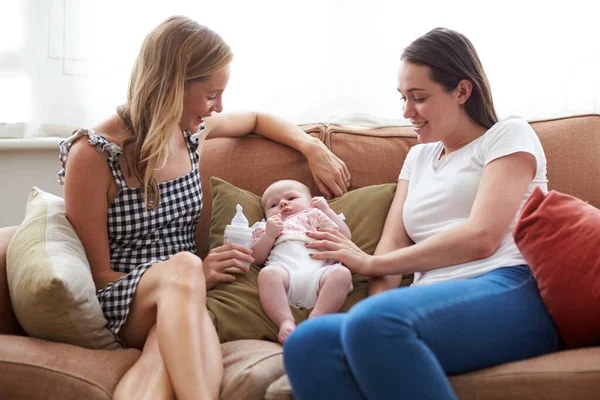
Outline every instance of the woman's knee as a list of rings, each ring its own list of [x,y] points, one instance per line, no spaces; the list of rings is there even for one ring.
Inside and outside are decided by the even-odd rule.
[[[206,290],[206,286],[203,269],[202,260],[195,255],[189,252],[180,252],[171,257],[161,272],[161,289],[167,295],[175,294],[179,295],[186,294],[205,294]]]
[[[342,334],[345,346],[357,346],[364,348],[365,344],[374,343],[391,336],[395,338],[405,337],[407,338],[416,336],[416,319],[418,318],[411,305],[401,301],[391,293],[386,292],[364,300],[355,305],[348,313],[348,317],[342,329]]]

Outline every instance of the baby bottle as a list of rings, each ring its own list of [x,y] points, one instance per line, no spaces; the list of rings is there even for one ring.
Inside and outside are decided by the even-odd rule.
[[[249,222],[243,213],[243,209],[240,204],[236,204],[236,213],[230,224],[225,227],[223,244],[234,243],[250,248],[252,241],[252,228],[249,227]],[[244,272],[235,267],[231,267],[225,270],[231,273],[239,273]],[[249,262],[242,262],[249,266]]]

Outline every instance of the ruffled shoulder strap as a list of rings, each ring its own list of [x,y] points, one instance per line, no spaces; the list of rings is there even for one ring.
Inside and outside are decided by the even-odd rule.
[[[205,129],[205,123],[203,122],[200,126],[199,130],[197,132],[193,133],[186,131],[184,133],[187,139],[188,148],[190,152],[192,159],[196,165],[199,159],[199,155],[197,152],[199,145],[199,140],[200,136]]]
[[[117,144],[110,142],[105,138],[94,131],[90,129],[81,128],[71,136],[63,140],[59,144],[59,157],[62,167],[58,174],[58,181],[60,185],[64,184],[65,171],[68,154],[73,143],[79,138],[83,136],[89,136],[88,142],[90,145],[95,146],[98,153],[107,152],[110,169],[115,179],[119,185],[124,181],[123,177],[118,166],[118,156],[122,153],[122,149]]]

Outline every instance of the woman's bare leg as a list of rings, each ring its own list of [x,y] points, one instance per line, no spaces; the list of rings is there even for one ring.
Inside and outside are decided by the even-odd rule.
[[[127,372],[116,387],[113,398],[117,400],[122,399],[174,399],[174,390],[171,384],[158,344],[158,340],[155,327],[152,329],[144,345],[141,357],[138,360]]]
[[[206,309],[206,289],[201,260],[191,253],[179,253],[167,261],[155,265],[146,272],[140,281],[126,322],[119,333],[120,338],[130,347],[144,348],[142,357],[123,378],[118,387],[119,395],[123,394],[124,398],[135,399],[135,392],[124,393],[125,389],[139,385],[140,376],[147,369],[152,367],[148,359],[157,364],[154,374],[168,378],[178,400],[195,399],[218,399],[222,375],[222,362],[219,339]],[[144,344],[146,338],[154,340],[148,333],[154,333],[158,350],[150,343],[148,357],[145,357],[146,348]],[[156,353],[160,355],[163,362],[161,367]],[[150,332],[155,325],[155,331]]]
[[[290,309],[287,296],[287,292],[289,285],[289,274],[287,270],[281,267],[273,266],[266,266],[260,272],[258,278],[259,297],[264,311],[274,324],[279,328],[278,341],[283,344],[289,335],[296,327],[295,321]]]
[[[347,297],[352,280],[351,272],[346,268],[340,265],[336,265],[325,271],[321,277],[319,284],[319,288],[317,301],[309,317],[310,319],[321,315],[338,312],[343,305]]]

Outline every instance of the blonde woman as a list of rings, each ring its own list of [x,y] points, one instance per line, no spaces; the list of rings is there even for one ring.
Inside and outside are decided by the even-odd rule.
[[[127,102],[117,109],[117,114],[92,129],[81,129],[60,144],[63,168],[59,173],[59,181],[64,184],[64,195],[67,215],[85,248],[108,327],[125,346],[142,349],[142,355],[118,384],[113,397],[130,399],[143,398],[218,399],[222,370],[219,341],[206,309],[206,291],[219,282],[231,282],[235,278],[224,270],[230,267],[248,269],[241,261],[254,262],[249,249],[231,243],[212,250],[203,261],[195,255],[195,228],[202,206],[202,191],[198,172],[197,133],[204,131],[208,137],[239,136],[254,132],[292,147],[306,156],[316,181],[323,193],[340,196],[345,191],[349,175],[345,165],[320,142],[307,135],[296,126],[264,114],[215,115],[222,111],[222,94],[228,84],[232,51],[217,33],[185,17],[177,16],[166,19],[145,38],[132,72]]]

